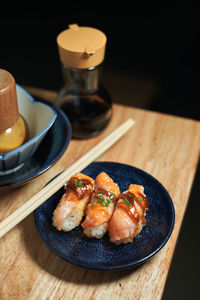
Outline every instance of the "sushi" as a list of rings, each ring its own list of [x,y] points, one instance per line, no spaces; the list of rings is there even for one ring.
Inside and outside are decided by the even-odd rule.
[[[77,173],[73,176],[72,176],[65,186],[65,192],[59,202],[56,208],[53,213],[53,224],[59,231],[63,230],[65,231],[69,231],[73,229],[79,225],[85,213],[85,210],[93,192],[94,188],[95,181],[90,177],[81,173]]]
[[[53,213],[53,225],[60,231],[62,230],[67,232],[70,231],[81,224],[84,233],[88,238],[95,238],[100,239],[108,232],[111,242],[117,245],[133,242],[134,238],[138,235],[146,224],[146,213],[149,208],[149,202],[144,192],[144,187],[136,184],[131,184],[127,190],[121,193],[119,187],[107,173],[102,172],[96,177],[95,181],[90,177],[81,173],[77,173],[65,184],[65,191]],[[84,216],[85,214],[85,219],[81,222]]]
[[[86,217],[84,221],[83,221],[81,225],[84,230],[84,234],[90,238],[96,237],[95,238],[99,239],[104,236],[108,229],[109,222],[114,210],[115,205],[117,196],[121,193],[118,185],[109,177],[107,173],[102,172],[96,177],[95,184],[95,188],[87,208],[86,213]]]
[[[140,185],[131,184],[128,189],[128,190],[119,195],[115,210],[110,221],[109,226],[108,232],[110,237],[110,241],[118,245],[122,243],[127,244],[125,243],[133,242],[133,239],[140,233],[142,229],[146,224],[146,220],[145,216],[147,211],[149,207],[149,203],[144,192],[144,187]]]

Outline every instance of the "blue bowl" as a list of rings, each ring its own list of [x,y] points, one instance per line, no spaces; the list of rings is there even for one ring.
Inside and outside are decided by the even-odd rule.
[[[48,105],[41,102],[35,101],[29,93],[19,85],[16,85],[19,113],[25,120],[27,124],[29,129],[30,137],[29,141],[24,144],[16,149],[0,156],[0,175],[5,175],[14,172],[23,166],[25,162],[29,160],[33,156],[44,137],[55,121],[57,114],[53,108]]]

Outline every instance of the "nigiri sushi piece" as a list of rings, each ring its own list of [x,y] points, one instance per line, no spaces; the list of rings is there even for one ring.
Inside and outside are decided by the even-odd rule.
[[[110,241],[118,245],[119,244],[123,243],[125,244],[133,241],[134,238],[140,233],[142,229],[146,224],[146,212],[149,207],[149,203],[144,192],[144,187],[140,185],[131,184],[128,189],[128,190],[119,195],[117,203],[114,212],[110,221],[109,226],[108,232],[110,237]]]
[[[95,181],[90,177],[81,173],[77,173],[69,179],[65,187],[65,192],[59,202],[59,203],[53,213],[53,224],[59,231],[63,230],[65,231],[69,231],[73,229],[79,225],[85,213],[86,208],[94,189]]]
[[[113,213],[116,201],[116,197],[120,194],[120,190],[118,185],[109,177],[107,173],[102,172],[96,177],[95,184],[95,188],[89,204],[86,211],[86,217],[84,221],[83,221],[81,225],[84,230],[83,232],[87,237],[92,238],[94,237],[98,239],[102,237],[107,232],[108,228],[109,221]]]

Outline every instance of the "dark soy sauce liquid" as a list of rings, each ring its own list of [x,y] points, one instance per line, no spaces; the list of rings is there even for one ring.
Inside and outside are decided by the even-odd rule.
[[[73,138],[79,139],[83,139],[92,137],[96,135],[102,131],[106,126],[109,122],[112,114],[112,107],[111,100],[108,96],[106,100],[100,96],[95,94],[96,95],[86,95],[82,96],[72,95],[67,95],[65,98],[65,102],[61,105],[61,109],[62,109],[69,119],[72,127],[72,134]]]

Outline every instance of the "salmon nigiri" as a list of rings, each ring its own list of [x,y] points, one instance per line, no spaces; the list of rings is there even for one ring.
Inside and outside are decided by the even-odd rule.
[[[94,185],[95,181],[90,177],[81,173],[77,173],[69,179],[65,187],[65,192],[62,197],[53,214],[53,225],[59,230],[69,231],[78,226],[80,223],[85,212],[85,210],[92,194],[94,189]]]
[[[144,187],[140,185],[131,184],[128,190],[119,195],[116,207],[109,224],[109,228],[108,230],[111,242],[118,244],[132,242],[135,237],[140,233],[142,229],[146,224],[146,220],[145,216],[147,211],[149,207],[149,203],[144,192]]]
[[[89,204],[86,211],[86,217],[81,225],[84,230],[84,234],[90,238],[94,237],[96,238],[100,238],[107,232],[110,219],[113,213],[116,201],[116,197],[120,194],[120,190],[118,186],[105,172],[101,172],[96,178],[95,183],[95,188]]]

